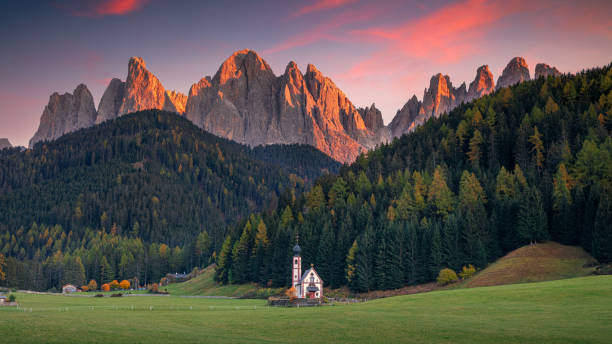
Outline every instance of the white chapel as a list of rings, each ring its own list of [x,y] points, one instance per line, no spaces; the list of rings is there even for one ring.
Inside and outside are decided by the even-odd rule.
[[[311,267],[302,274],[301,261],[301,255],[300,257],[301,249],[297,242],[293,249],[294,254],[292,268],[292,287],[294,287],[298,298],[318,299],[323,297],[323,281],[315,270],[311,263]]]

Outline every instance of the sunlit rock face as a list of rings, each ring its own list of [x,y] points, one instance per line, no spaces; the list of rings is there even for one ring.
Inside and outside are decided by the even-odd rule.
[[[537,79],[541,77],[545,78],[550,76],[555,77],[560,76],[561,74],[557,69],[556,67],[552,67],[547,64],[543,63],[540,63],[536,65],[534,78]]]
[[[11,148],[12,146],[12,145],[7,138],[0,138],[0,150],[7,148]]]
[[[488,67],[488,65],[483,65],[477,69],[476,77],[470,84],[467,96],[465,101],[468,102],[477,99],[485,95],[492,93],[495,89],[495,85],[494,81],[493,76]]]
[[[69,132],[94,125],[96,120],[97,113],[93,102],[93,98],[90,92],[84,84],[79,84],[72,94],[68,93],[61,95],[56,92],[51,95],[49,101],[42,114],[38,130],[28,143],[30,147],[40,141],[47,141],[55,139]]]
[[[520,57],[516,57],[510,60],[510,61],[504,69],[502,75],[498,79],[496,89],[512,86],[516,84],[521,82],[530,80],[529,68],[524,58]]]
[[[184,109],[185,96],[174,91],[167,93],[163,86],[156,76],[146,69],[146,65],[143,59],[139,57],[133,57],[129,59],[128,70],[128,75],[126,79],[123,100],[118,112],[118,116],[128,113],[149,109],[160,109],[182,113],[179,109]]]
[[[100,101],[98,108],[98,117],[95,123],[100,123],[107,120],[116,118],[124,114],[142,110],[153,109],[158,109],[180,113],[184,113],[187,97],[183,94],[178,92],[165,90],[158,78],[146,68],[146,64],[142,58],[138,57],[133,57],[129,59],[128,68],[128,73],[125,83],[117,78],[112,79],[104,93]]]
[[[205,77],[191,87],[186,105],[185,116],[197,125],[214,134],[250,145],[302,143],[312,145],[340,162],[352,162],[359,153],[375,146],[380,141],[377,131],[367,127],[360,113],[339,88],[312,65],[308,65],[306,73],[302,74],[295,62],[290,62],[281,76],[276,77],[270,67],[258,54],[250,50],[244,50],[233,53],[221,66],[213,78]]]

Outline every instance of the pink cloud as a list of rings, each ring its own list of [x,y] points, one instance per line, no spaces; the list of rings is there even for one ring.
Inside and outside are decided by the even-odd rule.
[[[351,3],[355,2],[357,0],[318,0],[318,1],[302,7],[295,13],[291,16],[297,17],[308,14],[318,11],[335,8]]]
[[[487,33],[487,29],[497,23],[502,19],[526,9],[527,5],[524,0],[503,1],[467,0],[450,4],[416,20],[412,20],[392,28],[372,28],[354,31],[353,34],[368,39],[369,41],[389,44],[392,51],[408,56],[419,58],[432,58],[442,62],[453,62],[465,56],[477,45],[480,39]]]
[[[265,54],[270,54],[312,44],[324,40],[347,42],[345,41],[351,41],[356,37],[347,36],[343,31],[343,27],[357,23],[365,22],[377,16],[382,12],[381,8],[371,8],[367,10],[362,9],[346,11],[335,16],[330,20],[317,24],[313,29],[296,34],[270,48],[262,52]]]
[[[76,2],[63,0],[55,3],[55,6],[66,11],[75,16],[86,17],[99,17],[125,15],[140,10],[150,1],[148,0],[104,0],[100,1],[90,0],[80,1]]]

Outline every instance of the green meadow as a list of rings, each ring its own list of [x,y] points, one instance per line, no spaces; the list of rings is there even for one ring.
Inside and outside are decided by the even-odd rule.
[[[296,343],[300,342],[373,343],[609,343],[612,336],[612,276],[594,276],[546,282],[449,290],[380,299],[358,304],[328,306],[313,308],[268,308],[264,300],[212,299],[171,296],[125,296],[120,298],[52,295],[16,294],[21,308],[0,307],[0,337],[3,343],[164,343],[172,342],[227,343]]]

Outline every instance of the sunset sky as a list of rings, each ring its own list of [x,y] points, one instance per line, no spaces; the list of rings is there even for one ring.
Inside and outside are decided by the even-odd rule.
[[[188,93],[190,85],[206,75],[213,75],[224,60],[235,51],[247,48],[257,51],[270,65],[277,75],[283,73],[288,62],[294,60],[303,71],[310,62],[336,83],[356,106],[369,106],[373,101],[382,112],[386,124],[414,93],[420,100],[431,76],[439,72],[449,75],[454,85],[472,82],[478,65],[488,64],[496,81],[505,65],[514,56],[524,56],[533,75],[536,63],[545,62],[567,73],[612,62],[612,1],[535,1],[531,0],[377,1],[353,0],[256,1],[80,0],[60,0],[42,1],[2,1],[0,8],[1,45],[0,64],[0,138],[7,137],[13,145],[26,145],[36,130],[43,110],[53,92],[72,92],[79,83],[85,83],[93,94],[96,106],[111,77],[125,79],[129,56],[141,56],[166,88]]]

